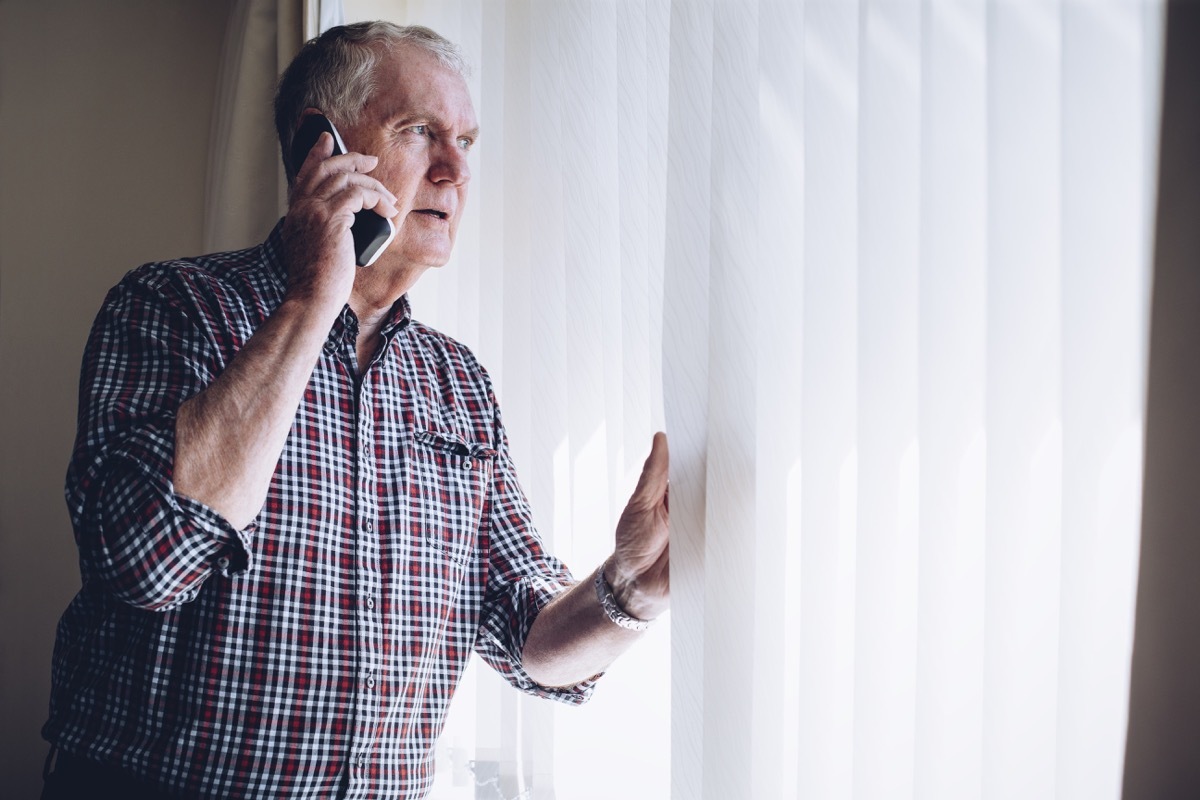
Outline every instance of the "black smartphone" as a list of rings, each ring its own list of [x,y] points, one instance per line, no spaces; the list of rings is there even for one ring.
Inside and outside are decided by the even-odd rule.
[[[360,267],[367,267],[374,263],[394,238],[396,230],[392,222],[370,209],[364,209],[357,212],[351,229],[356,256],[356,264]],[[334,140],[333,156],[347,153],[345,145],[333,124],[323,115],[313,114],[303,118],[302,122],[293,139],[290,156],[293,174],[297,173],[322,132],[330,132]]]

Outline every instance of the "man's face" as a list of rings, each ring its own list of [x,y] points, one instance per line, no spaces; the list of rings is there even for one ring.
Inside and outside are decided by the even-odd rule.
[[[448,261],[466,200],[470,174],[467,162],[468,151],[478,134],[478,126],[466,83],[459,74],[442,66],[432,54],[412,45],[399,45],[386,54],[376,69],[377,89],[363,109],[356,124],[339,128],[348,150],[379,157],[378,165],[370,174],[384,184],[398,199],[399,215],[393,221],[397,227],[397,235],[377,265],[409,270],[443,265]]]

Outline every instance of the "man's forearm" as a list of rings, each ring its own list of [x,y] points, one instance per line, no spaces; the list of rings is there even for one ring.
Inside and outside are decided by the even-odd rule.
[[[176,418],[176,443],[173,476],[175,491],[213,508],[238,530],[249,525],[263,505],[269,484],[299,404],[333,320],[328,308],[288,298],[246,343],[221,374],[207,389],[181,405]]]
[[[642,636],[641,632],[620,627],[609,619],[597,597],[593,573],[557,598],[539,613],[528,635],[522,657],[522,666],[533,680],[545,687],[571,686],[605,671],[617,657]]]

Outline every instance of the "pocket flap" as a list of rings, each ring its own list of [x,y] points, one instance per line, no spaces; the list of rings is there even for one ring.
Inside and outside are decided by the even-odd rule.
[[[479,443],[469,442],[454,433],[442,431],[425,430],[417,432],[415,437],[416,441],[436,451],[466,457],[490,459],[495,457],[497,451]]]

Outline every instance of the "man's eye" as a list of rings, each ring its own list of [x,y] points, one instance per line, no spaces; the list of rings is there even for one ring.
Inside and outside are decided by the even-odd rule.
[[[459,147],[464,150],[469,150],[473,144],[473,140],[467,137],[463,137],[458,140]]]
[[[428,133],[428,125],[418,125],[410,126],[409,130],[419,135],[424,135]]]

